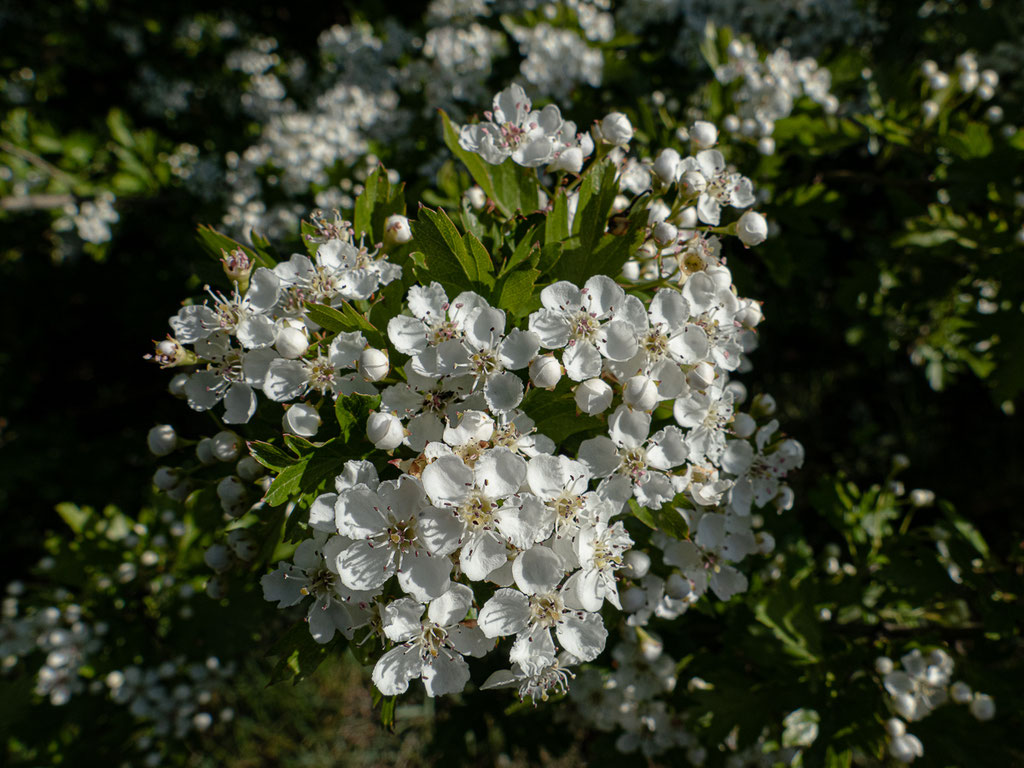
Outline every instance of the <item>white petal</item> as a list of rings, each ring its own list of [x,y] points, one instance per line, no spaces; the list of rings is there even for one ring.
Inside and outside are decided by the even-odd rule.
[[[283,608],[297,604],[306,596],[303,590],[308,584],[308,580],[302,570],[290,564],[279,564],[276,570],[263,576],[260,581],[265,600],[278,603],[278,607]]]
[[[468,665],[463,657],[446,649],[442,649],[440,653],[429,662],[424,664],[422,670],[422,679],[428,696],[433,697],[463,691],[470,678],[470,673]]]
[[[748,583],[746,576],[731,566],[723,565],[711,576],[710,583],[711,589],[720,600],[726,601],[736,594],[747,591]]]
[[[408,648],[400,646],[387,652],[377,661],[371,676],[372,682],[384,696],[393,696],[405,693],[411,680],[420,676],[422,665],[418,652],[414,647]]]
[[[411,552],[405,554],[402,558],[401,566],[397,573],[399,585],[402,590],[420,602],[426,602],[439,597],[449,590],[450,583],[449,578],[453,565],[450,559],[446,557],[430,556],[421,551],[417,557]]]
[[[387,328],[388,336],[394,347],[397,351],[412,356],[422,352],[428,347],[427,334],[427,329],[423,322],[415,318],[404,315],[397,315],[389,320]]]
[[[468,497],[473,487],[474,479],[473,470],[468,467],[457,456],[443,456],[424,468],[421,476],[423,487],[433,503],[439,506],[457,506]]]
[[[533,544],[544,540],[551,534],[555,520],[555,512],[533,494],[522,494],[515,506],[508,503],[500,509],[496,518],[496,523],[499,530],[506,539],[519,549],[529,549]]]
[[[337,561],[337,570],[342,581],[347,587],[357,590],[373,590],[383,585],[385,581],[394,574],[395,566],[392,553],[388,548],[381,546],[373,546],[371,542],[364,540],[355,543],[339,555]]]
[[[484,453],[477,461],[475,467],[475,483],[491,499],[503,498],[513,494],[520,490],[527,476],[527,461],[506,447],[498,447]]]
[[[257,398],[251,386],[243,382],[234,382],[228,388],[224,398],[225,411],[223,421],[228,424],[247,424],[257,409]]]
[[[603,624],[600,615],[596,613],[584,613],[582,617],[572,612],[565,614],[563,620],[556,626],[556,634],[559,642],[564,649],[582,661],[593,661],[604,649],[607,636],[607,631]]]
[[[536,335],[540,343],[544,348],[555,349],[564,347],[568,343],[570,328],[568,318],[562,311],[544,308],[531,314],[528,323],[529,331]]]
[[[598,333],[598,348],[604,357],[617,361],[625,361],[630,359],[636,354],[638,347],[638,341],[636,333],[632,326],[624,321],[614,320],[603,325]]]
[[[662,429],[651,438],[647,452],[648,464],[656,469],[667,470],[675,467],[685,462],[689,451],[682,432],[678,427],[670,426]]]
[[[613,314],[623,307],[625,303],[625,293],[623,288],[617,284],[610,278],[604,275],[596,275],[588,279],[584,287],[585,296],[584,300],[590,312],[594,313],[599,318]]]
[[[368,346],[366,340],[360,332],[343,332],[336,335],[329,348],[329,360],[338,369],[356,369],[361,352]]]
[[[415,317],[433,323],[439,323],[445,321],[445,315],[448,305],[448,299],[441,285],[435,281],[428,286],[416,285],[410,288],[407,298],[408,307]]]
[[[556,553],[544,546],[535,546],[520,554],[513,563],[513,574],[516,584],[524,593],[532,595],[550,592],[555,588],[564,575],[561,559]]]
[[[505,543],[489,533],[485,531],[469,535],[464,543],[460,553],[460,566],[467,577],[472,581],[482,581],[493,571],[505,563],[507,559]]]
[[[338,532],[353,539],[366,539],[383,530],[388,526],[381,509],[381,501],[377,493],[363,487],[357,487],[345,491],[339,495],[335,505],[335,522]]]
[[[209,371],[198,371],[190,376],[186,384],[185,391],[189,407],[197,411],[205,411],[215,406],[223,397],[225,381],[222,377]]]
[[[632,449],[638,447],[644,443],[648,437],[651,420],[651,415],[640,411],[634,411],[621,404],[608,420],[609,436],[616,445],[628,449]]]
[[[272,319],[265,315],[254,315],[243,319],[239,324],[236,330],[236,335],[242,346],[246,349],[264,348],[273,344],[277,336],[277,328]]]
[[[270,399],[279,402],[286,402],[297,398],[305,391],[309,384],[309,378],[305,366],[299,360],[289,360],[278,358],[270,363],[263,386],[263,390]]]
[[[547,628],[541,629],[534,629],[527,633],[519,634],[510,651],[510,661],[514,664],[518,664],[527,675],[538,673],[553,663],[556,657],[554,642],[550,632]]]
[[[566,281],[560,281],[546,287],[541,291],[541,300],[544,307],[550,310],[561,312],[575,312],[584,306],[583,296],[578,287]]]
[[[481,658],[494,648],[496,642],[492,639],[488,639],[477,627],[468,627],[461,625],[456,625],[448,629],[448,641],[460,654]]]
[[[417,537],[419,541],[431,554],[443,557],[453,552],[458,548],[465,526],[452,511],[429,507],[420,511],[417,526]]]
[[[649,312],[651,323],[663,326],[662,331],[670,336],[676,333],[690,320],[690,308],[687,302],[679,292],[673,289],[663,288],[658,291],[651,302]]]
[[[385,634],[389,639],[395,642],[404,642],[418,635],[421,630],[421,621],[423,614],[424,606],[410,598],[400,598],[386,605],[381,611],[382,627]]]
[[[348,625],[349,619],[347,612],[342,605],[332,600],[328,599],[314,602],[307,613],[307,621],[312,638],[318,643],[324,644],[332,639],[336,631]]]
[[[615,445],[609,437],[600,436],[582,441],[579,451],[579,460],[594,477],[604,477],[610,475],[619,467],[620,459]]]
[[[429,619],[440,626],[445,627],[458,623],[465,618],[473,600],[473,594],[471,588],[462,584],[454,584],[446,592],[431,602],[428,608],[428,615]]]
[[[582,381],[600,376],[602,368],[602,361],[601,354],[594,345],[587,341],[578,341],[565,349],[562,358],[562,362],[568,376],[575,381]]]
[[[491,638],[516,634],[522,631],[527,625],[530,616],[529,601],[528,597],[519,591],[512,589],[498,589],[493,597],[483,606],[478,615],[477,624],[486,637]]]
[[[709,351],[709,342],[706,330],[694,324],[686,324],[682,332],[669,339],[669,350],[674,358],[679,362],[689,365],[693,365],[707,359]]]
[[[327,493],[317,497],[310,507],[309,518],[309,524],[312,529],[333,533],[337,532],[335,505],[338,499],[337,494]]]
[[[526,368],[539,351],[540,340],[536,333],[513,328],[499,346],[497,351],[501,363],[506,370],[517,370]]]
[[[522,401],[524,393],[524,387],[522,381],[514,374],[507,371],[503,371],[488,377],[484,389],[484,394],[488,405],[491,410],[497,412],[507,412],[517,407]]]

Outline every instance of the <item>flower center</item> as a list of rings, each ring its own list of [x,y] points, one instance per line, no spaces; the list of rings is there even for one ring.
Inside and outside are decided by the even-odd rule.
[[[647,333],[641,342],[651,362],[655,362],[667,356],[669,339],[660,329],[660,327],[656,327]]]
[[[459,508],[457,513],[460,519],[473,529],[486,529],[495,517],[494,512],[496,504],[479,492],[474,492]]]
[[[309,579],[309,584],[300,591],[304,594],[312,595],[318,599],[329,596],[334,594],[334,586],[337,576],[324,566],[307,575]]]
[[[309,289],[314,296],[316,301],[320,302],[331,298],[337,294],[337,282],[335,276],[322,267],[317,266],[315,273],[309,282]]]
[[[460,337],[459,330],[457,325],[452,321],[444,321],[433,327],[428,334],[431,345],[435,346],[445,341]]]
[[[594,341],[600,324],[596,317],[580,308],[570,319],[570,338],[573,340],[581,340]]]
[[[322,393],[329,389],[333,388],[336,378],[336,372],[334,367],[328,359],[321,356],[316,359],[311,361],[307,361],[307,372],[311,386]]]
[[[549,593],[545,595],[531,596],[530,601],[530,610],[531,624],[544,628],[549,628],[555,626],[561,618],[564,611],[564,604],[561,596],[556,593]]]
[[[628,450],[620,454],[620,458],[619,473],[629,476],[635,483],[646,475],[646,451],[641,447],[637,447]]]
[[[556,526],[560,532],[565,529],[578,525],[580,513],[584,506],[584,502],[581,496],[566,493],[554,499],[547,501],[546,505],[556,513]]]
[[[497,353],[493,350],[489,348],[485,348],[476,352],[470,356],[470,366],[473,373],[479,378],[485,378],[501,370],[501,366],[498,360]]]
[[[445,643],[448,633],[445,629],[433,623],[422,626],[421,631],[419,635],[414,642],[420,649],[421,658],[426,660],[428,656],[436,658]]]

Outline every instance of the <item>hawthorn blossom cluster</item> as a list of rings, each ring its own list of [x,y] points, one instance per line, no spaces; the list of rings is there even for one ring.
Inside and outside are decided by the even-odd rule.
[[[168,321],[174,334],[156,344],[154,359],[163,366],[196,366],[196,370],[177,381],[191,409],[205,412],[223,403],[225,424],[246,424],[256,411],[259,391],[274,402],[285,403],[314,392],[318,395],[374,391],[368,382],[384,375],[373,365],[383,357],[381,353],[365,355],[369,346],[360,332],[337,334],[329,344],[314,336],[320,328],[306,317],[307,302],[336,307],[347,300],[365,299],[400,275],[400,268],[388,262],[384,255],[355,242],[343,222],[322,222],[320,241],[313,256],[295,254],[272,269],[255,266],[252,258],[239,248],[224,256],[223,267],[236,286],[229,296],[210,290],[207,302],[187,305]],[[315,433],[308,410],[301,408],[293,414],[285,413],[286,426],[299,434]],[[155,449],[151,434],[151,449],[160,456],[164,448]]]
[[[314,536],[301,542],[292,559],[261,579],[266,598],[284,607],[304,604],[312,639],[326,644],[338,633],[362,643],[372,636],[385,650],[375,663],[372,680],[384,695],[398,695],[419,678],[430,696],[461,692],[471,677],[467,658],[507,651],[509,667],[483,683],[485,687],[512,687],[536,701],[568,690],[575,668],[600,656],[609,636],[601,610],[608,604],[639,628],[654,616],[674,619],[709,589],[723,600],[746,588],[746,578],[735,566],[748,555],[771,550],[770,537],[754,534],[750,509],[774,503],[781,511],[793,503],[784,476],[803,462],[803,450],[797,441],[779,437],[771,398],[756,398],[750,414],[738,411],[746,391],[730,378],[745,358],[744,339],[762,318],[754,303],[737,298],[723,260],[709,250],[706,262],[687,261],[684,273],[648,294],[629,293],[608,275],[594,275],[579,286],[563,279],[540,290],[540,307],[517,323],[473,290],[450,296],[439,282],[409,287],[404,311],[387,321],[390,349],[406,363],[396,368],[398,381],[380,390],[380,407],[367,418],[366,435],[378,450],[394,455],[384,480],[376,462],[348,460],[332,492],[319,495],[310,506],[308,524]],[[626,192],[640,193],[623,180],[653,165],[623,156],[633,132],[627,116],[613,112],[584,135],[552,105],[537,112],[518,85],[497,94],[485,122],[462,127],[459,144],[488,161],[565,170],[559,156],[577,149],[580,165],[599,142],[612,148]],[[695,157],[659,158],[658,205],[689,206],[702,221],[720,223],[723,206],[742,208],[753,202],[751,181],[728,169],[719,150],[704,149]],[[527,412],[544,401],[564,403],[590,422],[574,454],[566,455]],[[645,534],[658,562],[636,544],[625,523],[633,515],[649,521],[652,513],[668,515],[672,533]],[[658,239],[658,223],[645,228],[645,236]]]
[[[771,155],[774,151],[774,142],[772,138],[775,122],[790,115],[798,98],[805,96],[823,107],[827,114],[835,114],[839,107],[839,99],[830,93],[831,74],[827,68],[819,67],[814,58],[806,57],[794,61],[788,49],[779,47],[762,61],[754,43],[733,39],[727,48],[727,61],[715,69],[716,80],[724,84],[738,83],[733,99],[738,111],[723,118],[723,126],[728,132],[758,139],[758,147],[762,154]]]
[[[973,690],[963,681],[951,682],[954,668],[953,659],[943,649],[934,649],[925,656],[920,649],[914,649],[900,657],[899,666],[887,657],[879,657],[875,663],[875,670],[881,678],[884,689],[891,697],[889,703],[896,715],[886,721],[885,728],[889,738],[889,754],[899,762],[910,763],[925,752],[920,738],[907,731],[907,723],[920,721],[937,708],[947,703],[950,699],[959,704],[967,704],[971,714],[979,721],[992,720],[996,711],[993,697]]]
[[[990,68],[980,69],[976,54],[970,50],[956,56],[954,73],[950,74],[942,70],[934,60],[928,59],[921,64],[920,72],[924,80],[928,98],[921,105],[923,115],[926,123],[930,123],[936,119],[945,105],[975,98],[979,102],[989,102],[995,97],[1000,78],[998,72]],[[986,109],[984,118],[994,125],[1003,121],[1003,110],[999,105],[993,104]]]

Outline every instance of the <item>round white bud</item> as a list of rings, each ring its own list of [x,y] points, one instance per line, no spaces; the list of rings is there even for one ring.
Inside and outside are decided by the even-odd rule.
[[[623,574],[632,578],[642,578],[650,571],[651,563],[651,557],[642,551],[633,549],[624,553],[623,558]]]
[[[654,172],[663,183],[670,184],[675,181],[676,176],[681,159],[679,153],[675,150],[671,148],[666,148],[659,153],[653,165]]]
[[[475,209],[480,209],[486,204],[487,200],[486,194],[481,187],[475,185],[468,190],[467,190],[466,194],[471,206]]]
[[[889,718],[885,725],[885,729],[889,736],[894,738],[902,736],[906,733],[906,726],[904,722],[897,718]]]
[[[741,122],[738,116],[731,114],[723,118],[723,129],[730,133],[735,133],[739,131],[741,126]]]
[[[913,489],[909,495],[909,499],[912,506],[917,507],[927,507],[933,505],[936,497],[934,492],[928,489]]]
[[[758,119],[758,129],[762,137],[770,137],[774,131],[775,125],[774,121],[770,119]]]
[[[734,59],[743,57],[744,53],[744,46],[741,40],[737,38],[733,38],[729,43],[727,47],[727,53],[729,57]]]
[[[390,369],[389,360],[387,353],[379,349],[371,348],[364,349],[360,355],[358,366],[359,371],[366,380],[370,382],[377,382],[384,378],[388,373]]]
[[[893,698],[894,707],[899,715],[908,720],[913,720],[917,709],[917,705],[915,697],[908,693],[898,693]]]
[[[229,550],[224,546],[220,544],[213,544],[204,552],[204,561],[209,568],[219,573],[226,571],[231,567],[231,558]]]
[[[695,170],[691,170],[683,174],[679,181],[679,187],[682,192],[690,197],[698,196],[706,190],[707,186],[707,181],[703,174]]]
[[[688,598],[692,591],[692,586],[689,580],[684,578],[677,572],[673,572],[666,581],[665,586],[666,594],[673,598],[678,600]]]
[[[315,436],[322,422],[318,411],[310,405],[303,403],[294,403],[286,410],[282,418],[282,424],[284,431],[307,438]]]
[[[992,105],[985,111],[985,118],[989,123],[996,124],[1000,123],[1004,117],[1003,109],[997,105]]]
[[[150,451],[156,456],[165,456],[174,451],[177,446],[177,436],[173,426],[167,424],[154,426],[147,434],[147,443]]]
[[[996,711],[994,700],[991,696],[981,693],[976,693],[969,705],[969,710],[974,717],[980,721],[987,721],[994,718]]]
[[[571,173],[579,173],[582,169],[584,159],[584,155],[581,149],[577,147],[570,147],[561,151],[548,167],[550,171],[565,171]]]
[[[961,70],[973,71],[977,69],[977,60],[974,54],[970,52],[964,52],[956,57],[956,64]]]
[[[963,70],[959,75],[958,80],[960,88],[965,92],[968,93],[972,92],[980,83],[980,76],[976,70]]]
[[[218,462],[213,452],[213,448],[212,439],[207,437],[200,440],[196,447],[196,455],[199,461],[204,465],[210,465]]]
[[[634,260],[629,260],[622,266],[621,274],[624,279],[631,281],[638,281],[640,278],[640,265],[638,261]]]
[[[223,579],[215,576],[208,580],[205,587],[205,591],[208,597],[215,600],[223,599],[227,594],[227,587]]]
[[[791,488],[787,485],[781,486],[777,495],[773,500],[773,504],[779,512],[791,510],[795,502],[795,494]]]
[[[758,131],[758,122],[752,118],[746,118],[741,121],[740,132],[741,134],[747,137],[753,137],[757,135]]]
[[[250,456],[245,456],[240,459],[236,465],[236,473],[245,481],[252,482],[262,477],[266,470],[257,460]]]
[[[179,373],[172,377],[168,385],[168,389],[171,395],[177,398],[186,398],[186,386],[190,375],[183,373]]]
[[[751,437],[757,429],[756,421],[748,414],[740,412],[735,414],[733,418],[732,431],[738,437],[744,439]]]
[[[373,412],[368,416],[366,428],[368,438],[378,449],[387,451],[392,450],[401,445],[405,437],[405,431],[399,418],[394,413],[384,412]]]
[[[530,378],[535,387],[549,390],[554,388],[563,375],[563,370],[561,365],[552,354],[537,356],[530,364],[529,369]]]
[[[232,431],[225,430],[216,434],[212,439],[211,448],[213,456],[218,460],[224,462],[232,462],[237,460],[240,454],[244,443],[241,437]]]
[[[946,88],[949,84],[949,76],[945,73],[941,71],[937,71],[928,78],[930,87],[935,90],[940,90]]]
[[[385,243],[402,244],[408,242],[412,239],[412,234],[410,224],[408,218],[400,214],[394,214],[385,219]]]
[[[666,222],[660,222],[653,228],[653,237],[656,243],[665,248],[678,240],[678,231],[675,226]]]
[[[748,392],[746,387],[741,381],[733,380],[728,383],[725,387],[726,391],[730,392],[733,396],[734,405],[737,406],[745,402],[748,396]]]
[[[624,590],[620,596],[622,608],[627,613],[634,613],[640,610],[646,605],[647,601],[646,591],[638,587],[634,587]]]
[[[994,69],[985,69],[980,74],[981,83],[990,87],[995,88],[999,82],[999,75]]]
[[[756,327],[763,319],[763,314],[760,302],[752,300],[744,300],[742,308],[735,314],[735,320],[745,328],[752,329]]]
[[[922,112],[926,120],[933,120],[939,113],[940,109],[938,103],[932,100],[927,100],[922,103]]]
[[[181,479],[180,473],[175,469],[163,466],[157,469],[153,477],[153,484],[159,489],[163,491],[167,491],[171,490],[178,485]]]
[[[626,210],[630,204],[630,199],[624,195],[619,194],[613,199],[612,208],[612,213],[618,213]]]
[[[699,390],[704,390],[715,380],[715,370],[713,366],[706,362],[700,362],[686,376],[687,383],[691,388]]]
[[[875,671],[880,675],[886,675],[891,673],[894,669],[894,663],[890,658],[883,656],[876,658],[874,663]]]
[[[899,762],[908,763],[912,762],[917,757],[923,756],[923,746],[918,738],[911,734],[903,734],[903,735],[893,738],[889,745],[889,751],[891,756]]]
[[[217,495],[221,502],[225,504],[232,505],[239,503],[246,497],[246,489],[242,480],[238,476],[230,475],[221,479],[217,486]]]
[[[769,136],[764,136],[759,139],[757,145],[758,152],[762,155],[766,156],[770,156],[775,153],[776,145],[775,140]]]
[[[756,411],[757,416],[769,417],[775,414],[777,408],[777,404],[773,396],[767,393],[763,393],[756,396],[752,403],[751,412]]]
[[[840,103],[837,97],[833,94],[828,94],[823,101],[822,107],[826,113],[832,115],[837,113],[839,109]]]
[[[957,681],[952,684],[949,691],[950,695],[954,702],[961,704],[968,703],[972,698],[972,692],[969,686],[962,681]]]
[[[308,348],[308,340],[304,331],[296,327],[288,326],[279,331],[275,343],[275,347],[284,359],[296,359],[304,355]]]
[[[694,144],[701,149],[706,149],[716,145],[718,138],[718,128],[713,124],[706,121],[696,121],[690,130],[690,137]]]
[[[597,378],[593,378],[580,383],[577,387],[575,393],[575,401],[580,410],[587,414],[592,415],[605,411],[611,404],[613,397],[613,390],[607,383]]]
[[[752,210],[747,210],[740,218],[737,223],[737,234],[742,243],[748,247],[758,245],[764,242],[767,237],[768,229],[766,220],[764,216]]]
[[[587,157],[593,153],[595,146],[593,138],[589,133],[581,133],[579,140],[580,148],[583,158]]]
[[[660,400],[657,387],[654,381],[646,376],[638,375],[627,379],[623,387],[622,397],[626,405],[635,410],[650,412],[655,408]]]
[[[228,532],[227,539],[227,544],[238,558],[244,561],[250,561],[257,551],[256,544],[246,530],[237,529]]]
[[[686,229],[692,229],[698,227],[698,220],[696,207],[692,206],[686,206],[674,217],[673,221],[679,228]]]
[[[995,89],[986,84],[980,84],[976,90],[976,94],[979,99],[983,101],[987,101],[993,98],[995,94]]]
[[[660,199],[653,202],[648,209],[648,217],[647,224],[651,226],[661,222],[666,221],[671,212],[671,208],[662,200]]]
[[[600,133],[603,140],[611,144],[619,146],[623,146],[627,145],[634,135],[634,130],[627,116],[619,112],[613,112],[604,117],[600,124]]]
[[[921,69],[921,73],[926,77],[930,77],[939,71],[937,62],[929,59],[922,62]]]

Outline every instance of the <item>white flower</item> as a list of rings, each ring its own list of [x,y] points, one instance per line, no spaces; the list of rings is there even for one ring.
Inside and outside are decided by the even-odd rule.
[[[768,230],[767,223],[764,216],[751,210],[747,210],[740,218],[737,223],[737,233],[741,241],[745,246],[755,246],[764,242],[767,237]]]
[[[428,505],[421,482],[404,474],[398,481],[385,481],[374,490],[360,485],[339,493],[334,504],[336,526],[339,532],[355,542],[337,554],[337,571],[343,583],[352,590],[377,590],[392,576],[397,574],[399,584],[406,593],[423,602],[441,596],[448,588],[452,563],[446,555],[457,545],[461,531],[448,514]],[[325,504],[331,498],[326,494]]]
[[[728,600],[735,594],[746,591],[748,584],[746,577],[727,562],[738,562],[759,549],[748,525],[739,521],[747,519],[713,513],[703,514],[697,526],[697,532],[693,541],[681,541],[673,540],[665,546],[664,562],[668,565],[678,567],[686,578],[690,580],[694,594],[699,597],[709,586],[720,600]]]
[[[459,143],[462,148],[480,155],[487,163],[500,164],[510,156],[516,164],[528,167],[538,167],[551,162],[560,146],[558,139],[563,123],[558,107],[551,104],[538,111],[531,111],[531,101],[517,83],[494,96],[492,112],[486,112],[487,122],[463,126],[460,132]]]
[[[631,325],[617,316],[627,303],[624,290],[608,277],[599,275],[590,278],[582,290],[564,280],[544,288],[541,294],[542,308],[529,316],[529,328],[538,338],[542,347],[551,349],[566,348],[561,359],[568,375],[576,382],[600,376],[602,369],[602,356],[612,360],[629,360],[637,351],[637,337]]]
[[[751,501],[761,508],[779,494],[780,482],[790,470],[803,466],[804,450],[800,443],[791,439],[783,441],[767,455],[765,449],[778,427],[778,422],[774,420],[757,430],[755,438],[756,450],[745,440],[729,440],[721,459],[721,468],[737,477],[730,498],[730,507],[739,514],[750,514]]]
[[[738,208],[744,208],[754,204],[753,188],[750,180],[737,173],[727,172],[724,158],[718,150],[703,150],[693,158],[689,157],[683,160],[681,167],[684,173],[690,171],[699,171],[706,181],[706,188],[700,192],[697,206],[698,216],[702,222],[716,226],[720,223],[721,207],[726,205]]]
[[[612,112],[605,116],[599,124],[595,126],[598,138],[608,143],[618,146],[627,146],[633,137],[634,130],[627,116],[619,112]]]
[[[279,358],[270,363],[263,384],[263,390],[270,399],[281,403],[299,398],[312,389],[324,394],[375,394],[375,388],[356,373],[342,374],[346,370],[354,371],[357,367],[360,355],[368,345],[360,332],[337,333],[331,344],[327,356],[319,355],[315,359],[290,360]]]
[[[377,258],[364,248],[358,248],[346,239],[329,239],[319,247],[314,262],[302,254],[293,254],[288,262],[282,262],[274,267],[274,272],[288,291],[286,299],[287,308],[302,315],[301,301],[305,301],[336,306],[344,300],[367,299],[382,286],[401,276],[401,268],[387,261],[386,257]]]
[[[453,584],[446,593],[430,602],[423,620],[424,606],[408,598],[399,599],[385,606],[382,611],[383,632],[397,645],[378,659],[370,678],[384,696],[398,695],[406,691],[411,680],[418,678],[423,681],[427,695],[431,697],[462,691],[471,677],[464,655],[484,656],[490,646],[478,629],[465,626],[459,623],[464,619],[473,600],[472,590],[463,584]]]
[[[570,654],[562,652],[551,664],[529,672],[524,670],[519,664],[512,664],[511,669],[495,671],[481,686],[482,690],[510,687],[517,687],[520,699],[524,700],[528,695],[534,702],[547,701],[552,694],[561,695],[568,693],[569,687],[568,681],[576,676],[567,668],[580,662]]]
[[[583,608],[589,611],[599,611],[605,599],[621,611],[621,607],[614,572],[623,566],[623,554],[634,544],[620,521],[611,526],[601,523],[583,527],[576,538],[575,547],[581,569],[570,576],[566,583],[566,589],[573,589],[577,600]]]

